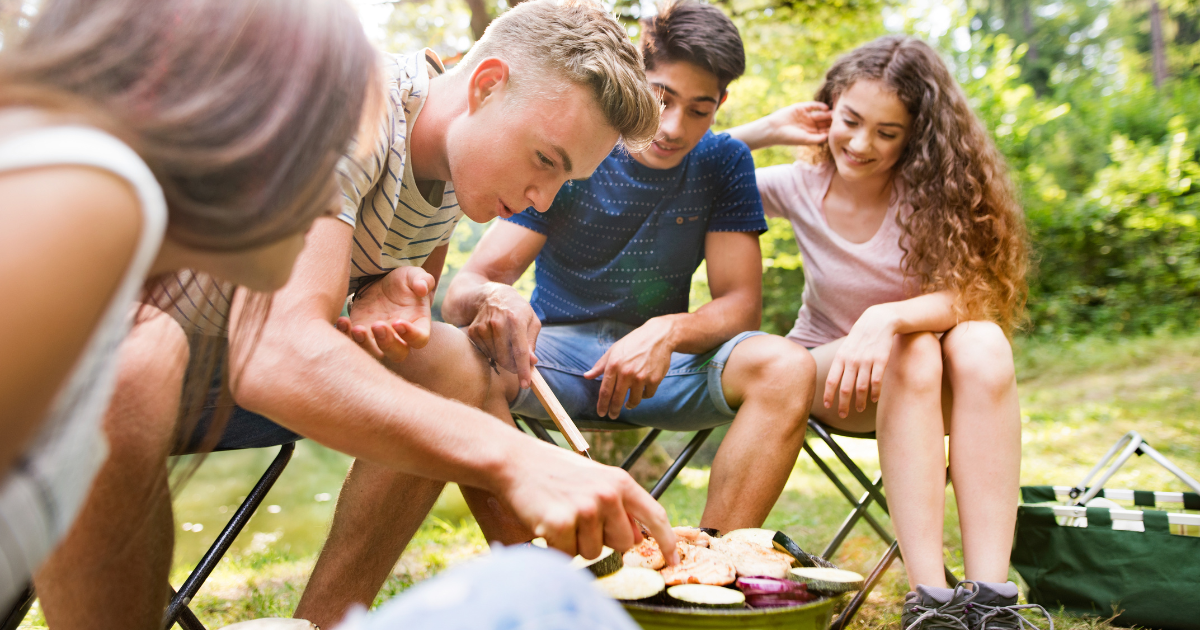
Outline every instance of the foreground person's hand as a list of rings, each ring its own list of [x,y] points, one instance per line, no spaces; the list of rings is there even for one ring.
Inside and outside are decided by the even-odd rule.
[[[603,376],[597,402],[597,414],[601,417],[617,418],[623,406],[633,410],[643,399],[653,397],[659,385],[669,370],[674,345],[670,321],[665,318],[653,318],[613,344],[589,371],[583,375],[587,380]]]
[[[468,337],[483,352],[505,370],[517,374],[522,389],[531,386],[531,371],[537,360],[534,351],[541,324],[529,303],[511,286],[498,283],[488,283],[478,310],[467,330]]]
[[[431,308],[435,284],[433,276],[420,267],[400,267],[390,272],[356,296],[349,317],[339,317],[336,323],[338,330],[346,334],[360,347],[376,358],[399,362],[406,358],[411,349],[424,347],[428,343],[431,327]]]
[[[597,558],[606,544],[620,554],[642,541],[640,522],[649,530],[670,564],[677,564],[676,539],[664,509],[622,469],[597,463],[564,449],[538,442],[530,446],[535,452],[512,458],[500,493],[525,525],[537,536],[544,537],[548,545],[571,555],[578,554],[590,559]]]

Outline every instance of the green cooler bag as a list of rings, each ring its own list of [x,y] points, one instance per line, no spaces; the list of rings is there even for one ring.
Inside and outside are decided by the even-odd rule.
[[[1021,505],[1018,510],[1015,542],[1011,557],[1012,564],[1028,585],[1027,599],[1054,612],[1061,607],[1072,613],[1111,617],[1115,609],[1122,612],[1114,623],[1172,630],[1200,630],[1200,537],[1170,534],[1167,512],[1143,509],[1144,531],[1113,530],[1111,512],[1106,508],[1086,508],[1087,526],[1059,525],[1052,506]],[[1028,503],[1055,501],[1054,490],[1049,486],[1022,487],[1023,502]],[[1200,497],[1188,492],[1187,504],[1200,503]],[[1148,495],[1152,506],[1154,494],[1138,492],[1138,500]]]

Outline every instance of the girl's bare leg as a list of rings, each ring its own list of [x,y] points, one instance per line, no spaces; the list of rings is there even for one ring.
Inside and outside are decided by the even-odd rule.
[[[946,379],[953,393],[949,409],[950,467],[959,513],[966,577],[978,581],[1003,582],[1008,580],[1009,558],[1015,525],[1020,467],[1021,429],[1019,404],[1011,345],[995,323],[975,321],[961,324],[946,333],[942,340]]]
[[[889,509],[901,550],[910,585],[946,586],[943,571],[943,521],[945,494],[945,432],[941,404],[942,380],[942,347],[931,332],[897,336],[886,370],[879,405],[868,405],[864,412],[852,412],[847,418],[839,418],[836,403],[828,410],[819,402],[822,392],[818,389],[812,413],[823,422],[840,429],[857,432],[877,431],[878,445]],[[818,364],[817,383],[822,388],[840,340],[812,350]]]

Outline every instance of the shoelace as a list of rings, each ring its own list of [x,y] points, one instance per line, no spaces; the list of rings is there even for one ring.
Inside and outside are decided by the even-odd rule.
[[[977,594],[967,590],[961,584],[955,588],[954,593],[949,602],[938,607],[932,608],[915,603],[909,608],[909,612],[920,613],[904,630],[932,630],[937,629],[960,630],[970,630],[964,620],[968,606]],[[959,599],[962,593],[968,594],[965,598]]]
[[[1049,625],[1049,630],[1054,630],[1053,620],[1048,612],[1041,606],[1036,604],[997,606],[992,606],[972,602],[965,606],[968,613],[976,613],[976,611],[984,611],[979,618],[976,630],[1024,630],[1025,625],[1032,630],[1039,630],[1037,626],[1020,614],[1019,610],[1036,610],[1041,612],[1047,620]]]

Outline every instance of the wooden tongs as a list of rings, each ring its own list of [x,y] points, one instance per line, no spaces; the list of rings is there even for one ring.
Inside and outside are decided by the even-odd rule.
[[[589,452],[589,446],[584,438],[537,369],[533,367],[531,371],[532,388],[535,394],[573,450],[591,459]]]

